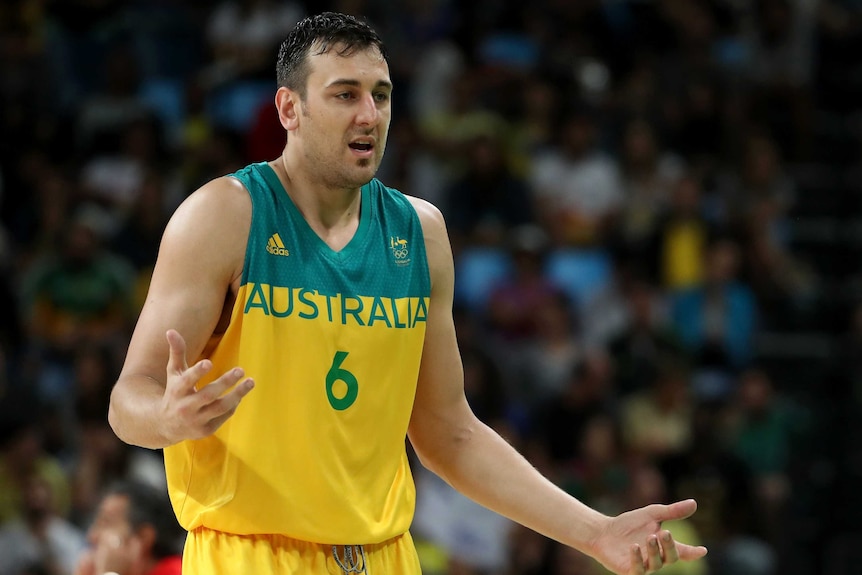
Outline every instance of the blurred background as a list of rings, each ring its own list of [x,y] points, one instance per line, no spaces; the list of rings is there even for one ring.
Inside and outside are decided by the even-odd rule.
[[[161,454],[122,445],[105,423],[108,397],[148,284],[163,227],[178,203],[207,180],[279,155],[285,138],[273,107],[275,54],[280,41],[301,16],[328,9],[364,16],[388,44],[395,92],[388,151],[378,176],[388,185],[433,201],[446,215],[456,255],[456,321],[472,408],[562,488],[612,515],[641,504],[696,497],[701,507],[693,518],[669,526],[679,540],[709,545],[707,560],[666,569],[666,574],[859,574],[858,548],[862,538],[862,160],[862,1],[846,0],[476,0],[225,1],[175,0],[3,0],[0,4],[0,415],[0,550],[0,575],[69,574],[105,486],[122,477],[164,486]],[[418,506],[414,531],[426,575],[578,575],[602,573],[592,561],[476,507],[417,466]],[[51,547],[33,526],[47,517],[63,527],[62,545]],[[25,567],[7,559],[23,531],[36,543]],[[48,487],[49,497],[32,497],[34,483]]]

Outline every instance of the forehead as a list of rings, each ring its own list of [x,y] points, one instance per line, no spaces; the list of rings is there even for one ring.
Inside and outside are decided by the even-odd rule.
[[[375,82],[382,81],[390,82],[388,63],[376,47],[371,47],[360,49],[355,49],[344,54],[344,44],[336,44],[329,47],[326,52],[319,53],[320,44],[316,44],[312,49],[308,57],[308,62],[310,66],[309,83],[325,85],[336,79],[345,79]]]
[[[106,496],[101,505],[99,513],[103,518],[120,519],[125,519],[127,514],[128,506],[129,502],[127,497],[119,494],[113,494]]]

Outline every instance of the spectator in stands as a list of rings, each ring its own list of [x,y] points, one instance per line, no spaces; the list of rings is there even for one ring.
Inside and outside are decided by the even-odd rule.
[[[87,154],[109,150],[115,146],[122,131],[129,123],[148,117],[150,111],[140,96],[139,91],[142,73],[140,63],[132,47],[117,44],[99,55],[104,59],[94,64],[102,67],[104,78],[102,85],[90,92],[85,94],[79,105],[76,130],[79,138],[78,149]]]
[[[515,139],[526,164],[523,169],[528,170],[532,159],[553,145],[561,106],[561,90],[549,79],[539,74],[524,78],[521,88],[521,112],[513,127]]]
[[[531,452],[539,459],[548,461],[555,466],[566,465],[580,456],[581,440],[585,424],[594,416],[605,414],[616,416],[616,392],[613,386],[613,367],[607,356],[599,350],[592,350],[573,370],[563,393],[548,400],[536,408],[532,414]]]
[[[508,229],[530,223],[533,219],[532,198],[526,182],[515,174],[509,165],[503,134],[491,131],[477,134],[464,143],[464,149],[467,160],[466,172],[454,181],[447,191],[444,211],[453,242],[460,244],[464,242],[501,244]]]
[[[74,436],[77,441],[70,476],[72,488],[72,519],[79,524],[86,524],[95,513],[101,496],[112,483],[123,480],[131,480],[145,483],[159,489],[165,489],[166,482],[162,457],[160,452],[127,447],[113,434],[107,422],[107,414],[110,395],[118,370],[112,350],[106,346],[81,346],[75,357],[74,408]]]
[[[167,221],[170,207],[165,178],[152,170],[145,175],[134,203],[130,207],[130,217],[124,222],[111,242],[112,250],[131,264],[135,271],[133,297],[135,309],[139,309],[143,304],[153,266]]]
[[[753,133],[745,141],[739,166],[724,173],[719,179],[719,193],[724,197],[728,207],[728,217],[732,226],[743,229],[753,216],[759,218],[758,223],[766,226],[766,232],[782,245],[787,245],[788,238],[787,221],[789,213],[795,202],[796,187],[787,172],[779,151],[774,140],[766,135],[759,133]]]
[[[778,144],[789,157],[804,159],[812,152],[809,145],[811,126],[812,104],[810,86],[813,74],[815,43],[815,31],[817,3],[794,0],[759,0],[751,4],[751,27],[746,31],[751,53],[748,62],[747,76],[752,85],[749,121],[762,125],[777,135]]]
[[[40,151],[33,151],[25,154],[20,167],[19,195],[23,196],[19,209],[12,219],[17,225],[11,230],[19,248],[17,256],[21,267],[25,270],[36,258],[52,251],[60,241],[66,230],[65,226],[77,196],[77,191],[69,172],[53,164],[50,158]],[[21,270],[17,272],[20,280]]]
[[[797,192],[795,183],[788,174],[773,140],[763,135],[754,135],[747,140],[739,173],[728,173],[721,184],[721,192],[727,199],[732,226],[739,231],[744,251],[745,276],[766,311],[775,316],[802,310],[810,304],[817,291],[817,279],[812,269],[791,253],[791,211],[794,207]]]
[[[657,460],[658,466],[667,481],[669,497],[673,498],[681,496],[696,497],[699,502],[699,514],[689,519],[710,551],[708,563],[710,572],[755,575],[773,575],[777,564],[775,552],[763,539],[763,526],[758,512],[757,495],[751,473],[745,463],[723,445],[721,420],[724,415],[720,404],[701,403],[696,405],[693,414],[693,432],[687,449]]]
[[[813,267],[792,253],[788,245],[789,241],[778,237],[773,231],[776,227],[772,210],[765,204],[760,204],[746,220],[742,240],[742,246],[744,250],[744,276],[763,308],[765,315],[779,320],[800,315],[800,312],[810,311],[822,291],[822,283]]]
[[[543,298],[531,312],[533,326],[533,335],[527,340],[517,346],[513,351],[517,356],[515,366],[518,381],[515,388],[519,390],[518,402],[528,410],[533,408],[563,394],[572,373],[583,359],[584,351],[578,328],[578,320],[568,297],[563,292]]]
[[[681,159],[661,147],[655,128],[651,122],[641,117],[627,123],[624,129],[619,155],[625,196],[616,230],[618,237],[619,248],[629,258],[647,255],[641,252],[655,234],[661,218],[667,210],[674,190],[678,181],[683,175],[684,168]]]
[[[730,449],[744,461],[753,475],[758,502],[770,540],[775,545],[787,537],[783,533],[784,515],[792,490],[791,467],[797,457],[795,453],[803,453],[810,436],[810,413],[784,396],[776,389],[769,375],[761,369],[751,368],[741,375],[731,415],[729,430]]]
[[[684,358],[685,350],[668,321],[661,292],[648,279],[636,276],[626,282],[623,293],[626,318],[621,330],[607,343],[608,351],[614,361],[618,392],[624,394],[646,389],[652,382],[661,363],[671,358]]]
[[[66,473],[58,460],[45,452],[41,436],[38,404],[32,393],[19,387],[6,393],[0,402],[0,524],[21,516],[24,508],[25,493],[33,478],[38,478],[51,488],[51,500],[55,510],[60,516],[67,517],[70,509],[70,486]]]
[[[738,369],[747,365],[753,355],[753,340],[757,324],[758,312],[757,304],[749,288],[737,280],[740,254],[738,245],[728,238],[720,238],[712,242],[707,251],[704,282],[697,287],[677,292],[672,296],[672,319],[674,327],[687,349],[695,356],[698,367],[716,368],[725,370]]]
[[[274,52],[285,35],[303,16],[302,4],[295,2],[279,2],[272,0],[226,0],[219,3],[209,16],[206,28],[206,34],[212,58],[212,62],[206,74],[214,85],[239,79],[268,78],[269,66]]]
[[[122,575],[181,575],[181,553],[184,535],[173,514],[165,492],[147,485],[133,482],[122,482],[115,484],[107,490],[99,506],[98,513],[87,533],[90,548],[80,556],[75,575],[101,575],[107,573],[118,573]]]
[[[535,335],[535,316],[544,301],[561,293],[560,289],[546,277],[544,269],[545,257],[549,248],[547,235],[535,225],[519,227],[510,231],[506,244],[512,264],[513,271],[510,277],[497,285],[490,293],[486,311],[489,328],[504,341],[510,342],[527,340]]]
[[[609,230],[618,214],[624,198],[623,185],[619,168],[615,159],[598,148],[599,127],[594,111],[576,107],[561,124],[559,135],[559,145],[535,156],[531,177],[531,186],[536,196],[539,220],[550,233],[555,243],[567,245],[599,245],[606,241]]]
[[[499,360],[494,354],[494,349],[488,342],[475,314],[465,306],[456,305],[454,311],[459,350],[461,354],[465,381],[464,386],[469,405],[480,420],[489,425],[496,427],[507,421],[518,422],[510,400],[510,393],[506,386],[507,382],[502,373]]]
[[[690,392],[690,375],[688,370],[677,361],[665,360],[658,368],[649,387],[626,396],[622,399],[620,415],[623,439],[628,449],[639,457],[650,460],[686,451],[692,440],[692,400]]]
[[[119,135],[119,145],[103,152],[93,155],[83,167],[81,173],[81,188],[83,200],[98,205],[104,215],[104,232],[109,236],[114,236],[126,223],[128,219],[134,217],[132,210],[136,205],[149,173],[161,169],[160,160],[164,147],[161,143],[161,129],[155,117],[142,117],[121,127]]]
[[[115,344],[122,339],[129,325],[130,319],[133,274],[128,263],[103,248],[100,235],[101,231],[98,220],[88,210],[81,210],[67,223],[62,240],[29,267],[22,280],[26,326],[42,366],[38,387],[42,399],[50,403],[64,400],[71,384],[71,367],[75,348],[83,342]]]
[[[661,217],[648,243],[647,257],[653,276],[660,287],[670,292],[692,288],[702,283],[705,273],[704,269],[706,248],[715,233],[714,225],[706,218],[703,209],[703,192],[701,180],[691,173],[682,176],[675,184],[672,191],[669,208]]]
[[[0,575],[19,575],[24,569],[39,567],[49,575],[73,575],[77,557],[85,548],[84,533],[74,525],[57,513],[52,487],[44,477],[34,474],[26,479],[23,486],[23,496],[21,514],[17,519],[4,523],[0,532]]]
[[[561,486],[569,493],[606,514],[614,514],[623,512],[631,508],[625,505],[625,494],[629,487],[629,476],[619,422],[613,414],[598,411],[582,423],[580,436],[576,440],[578,444],[577,456],[571,460],[560,465],[559,474]]]

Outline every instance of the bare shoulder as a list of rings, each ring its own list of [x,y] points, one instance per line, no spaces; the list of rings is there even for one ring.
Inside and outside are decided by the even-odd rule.
[[[430,241],[435,242],[441,242],[448,245],[448,235],[443,214],[436,206],[426,200],[416,197],[405,195],[416,211],[422,225],[424,235],[427,243]]]
[[[247,220],[250,224],[251,210],[251,200],[243,186],[237,179],[225,176],[210,181],[191,194],[178,208],[172,218],[172,223],[185,224],[193,224],[197,228],[215,226],[220,226],[231,223],[237,223]]]
[[[209,182],[191,194],[177,209],[168,223],[163,239],[159,260],[170,260],[177,257],[196,267],[215,266],[213,271],[225,273],[233,277],[241,271],[251,222],[252,208],[251,200],[243,185],[233,177],[220,177]]]
[[[450,283],[453,270],[452,252],[444,217],[440,210],[431,203],[423,199],[411,196],[406,196],[416,211],[422,226],[430,272],[432,277],[432,284],[437,284],[440,279],[446,284]]]

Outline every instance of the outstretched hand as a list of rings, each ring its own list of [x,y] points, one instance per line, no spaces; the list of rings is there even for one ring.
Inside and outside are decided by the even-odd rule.
[[[240,402],[255,384],[239,367],[230,370],[206,385],[198,389],[196,383],[211,370],[213,364],[205,358],[189,368],[186,357],[186,342],[176,330],[169,330],[166,335],[171,350],[167,366],[167,377],[165,390],[162,402],[162,417],[163,435],[173,443],[188,439],[198,439],[211,435],[234,413]]]
[[[662,522],[687,518],[695,512],[697,506],[695,500],[686,500],[667,505],[650,505],[621,514],[611,519],[593,545],[595,558],[611,571],[619,575],[641,575],[658,571],[662,566],[674,563],[680,560],[686,561],[699,559],[706,555],[707,549],[702,546],[693,546],[675,541],[669,531],[661,529]]]

